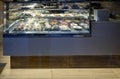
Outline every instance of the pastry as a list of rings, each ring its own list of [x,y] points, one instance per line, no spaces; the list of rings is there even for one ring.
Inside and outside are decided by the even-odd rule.
[[[70,7],[72,7],[72,9],[79,9],[80,7],[76,4],[74,4]]]
[[[61,30],[69,30],[71,29],[67,26],[65,25],[61,25],[59,26]]]
[[[73,26],[73,29],[77,30],[81,30],[83,28],[80,26]]]
[[[78,26],[78,24],[73,22],[74,23],[70,23],[70,26],[74,27],[72,26]]]
[[[63,5],[62,8],[63,9],[71,9],[71,6],[67,5]]]
[[[59,22],[57,20],[53,20],[49,23],[52,25],[55,25]]]
[[[50,26],[49,22],[45,22],[45,29],[50,30],[51,28],[51,24]]]
[[[83,28],[76,23],[72,22],[71,24],[70,22],[70,28],[73,30],[81,30]]]
[[[60,29],[59,25],[53,25],[51,30],[54,31],[59,31]]]

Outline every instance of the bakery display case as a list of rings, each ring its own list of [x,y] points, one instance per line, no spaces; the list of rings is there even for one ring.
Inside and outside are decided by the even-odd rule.
[[[5,17],[4,21],[5,25],[4,30],[4,34],[9,35],[21,35],[19,34],[26,35],[36,35],[36,34],[40,36],[75,36],[75,35],[90,36],[91,34],[91,19],[90,21],[91,14],[90,9],[90,5],[88,2],[82,3],[84,2],[71,3],[51,2],[40,2],[37,1],[33,2],[7,2],[5,8],[5,13],[4,11]]]
[[[101,22],[103,21],[99,22],[98,21],[92,22],[92,27],[91,24],[91,20],[93,15],[90,8],[91,4],[88,2],[48,2],[50,1],[45,2],[41,2],[41,0],[37,1],[33,1],[25,2],[18,1],[20,2],[5,2],[4,19],[4,23],[3,44],[3,55],[6,56],[69,56],[90,55],[115,55],[119,54],[120,48],[119,44],[120,40],[119,36],[120,32],[120,26],[119,28],[120,23],[115,21],[116,22],[107,21]]]

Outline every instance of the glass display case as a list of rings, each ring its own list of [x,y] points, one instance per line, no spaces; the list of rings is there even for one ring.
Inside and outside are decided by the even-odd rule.
[[[69,36],[80,35],[87,36],[91,35],[91,23],[90,18],[91,14],[90,9],[90,5],[88,2],[82,3],[84,2],[71,3],[51,2],[40,2],[36,1],[38,2],[7,2],[5,8],[6,9],[4,13],[5,13],[5,20],[4,18],[5,25],[4,30],[4,34],[11,35],[17,35],[21,34],[24,35],[24,34],[28,35],[33,34],[49,36]]]

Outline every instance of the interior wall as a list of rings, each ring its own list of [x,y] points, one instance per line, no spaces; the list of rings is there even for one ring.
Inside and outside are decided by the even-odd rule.
[[[112,12],[116,14],[119,14],[120,16],[120,9],[119,11],[120,5],[120,3],[118,2],[102,2],[102,5],[103,7],[108,9]]]
[[[0,25],[3,24],[3,4],[4,6],[3,2],[0,1]]]

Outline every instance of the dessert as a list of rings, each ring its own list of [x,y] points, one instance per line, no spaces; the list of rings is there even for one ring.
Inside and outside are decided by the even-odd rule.
[[[50,24],[53,25],[55,25],[59,22],[56,20],[51,20]]]
[[[71,24],[70,22],[70,28],[74,30],[81,30],[83,28],[76,23],[72,22]]]

